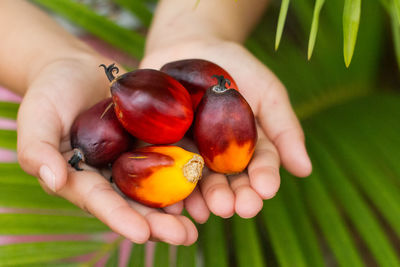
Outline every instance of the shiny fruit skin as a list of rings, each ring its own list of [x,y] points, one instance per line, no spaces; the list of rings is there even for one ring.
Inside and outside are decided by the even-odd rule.
[[[145,69],[141,69],[131,72],[129,72],[118,77],[111,82],[111,92],[115,106],[115,111],[119,120],[126,130],[134,136],[148,143],[155,144],[167,144],[174,143],[180,140],[189,128],[193,120],[193,113],[191,100],[189,95],[185,88],[178,82],[168,75],[157,70]]]
[[[214,171],[219,173],[232,174],[242,172],[247,166],[254,152],[255,146],[257,139],[257,134],[254,115],[248,103],[238,91],[232,89],[228,89],[223,92],[216,92],[210,87],[207,91],[199,105],[196,114],[194,125],[194,137],[200,153],[203,157],[207,166]]]
[[[188,91],[191,97],[193,105],[193,110],[196,110],[198,105],[207,89],[215,85],[215,79],[211,77],[214,75],[221,75],[230,80],[231,82],[231,88],[238,90],[238,88],[232,77],[230,76],[228,72],[218,65],[212,62],[206,60],[200,59],[188,59],[184,60],[180,60],[165,64],[161,69],[161,71],[166,73],[174,78],[182,84]]]
[[[204,162],[200,155],[185,150],[179,147],[173,146],[147,146],[123,154],[114,162],[112,171],[113,179],[120,190],[127,196],[134,200],[151,207],[160,208],[171,205],[184,199],[192,192],[200,178]],[[188,166],[192,167],[195,169],[188,169]],[[195,171],[188,174],[189,170]]]
[[[119,122],[112,107],[112,98],[107,98],[93,106],[79,115],[78,116],[72,125],[70,133],[71,145],[73,149],[79,149],[82,154],[83,154],[85,163],[95,167],[103,167],[117,159],[118,156],[124,152],[130,149],[133,143],[133,138],[125,130]]]

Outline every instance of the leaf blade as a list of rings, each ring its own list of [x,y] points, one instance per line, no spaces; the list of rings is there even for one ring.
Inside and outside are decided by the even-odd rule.
[[[224,231],[224,222],[221,218],[211,215],[207,222],[202,226],[200,235],[201,241],[200,243],[204,258],[204,266],[209,266],[228,267],[228,251],[226,237]]]
[[[145,261],[146,245],[142,244],[133,244],[131,251],[131,254],[128,262],[128,266],[131,267],[145,267]]]
[[[313,138],[310,141],[310,147],[314,153],[314,159],[318,166],[325,169],[324,174],[324,181],[327,185],[327,187],[331,188],[336,196],[340,196],[338,200],[348,216],[353,223],[359,233],[374,256],[379,266],[396,266],[400,265],[399,261],[394,250],[377,220],[364,200],[348,178],[343,172],[340,166],[331,154],[324,148],[319,140],[322,136],[319,134],[312,134]]]
[[[279,47],[286,19],[289,6],[290,0],[282,0],[281,5],[278,21],[276,33],[275,42],[275,49],[276,51]]]
[[[51,242],[19,243],[0,246],[0,264],[7,266],[11,266],[27,264],[31,264],[44,263],[67,258],[81,255],[95,251],[101,248],[104,243],[93,241],[53,241]]]
[[[114,0],[114,2],[115,2],[132,13],[133,14],[139,19],[144,26],[149,27],[152,19],[152,14],[150,10],[146,7],[142,1],[119,0]]]
[[[343,31],[344,41],[343,45],[344,49],[344,59],[346,67],[349,67],[353,56],[356,42],[360,19],[361,9],[361,0],[345,0],[343,15]]]
[[[287,210],[279,193],[274,198],[265,202],[265,206],[261,213],[262,218],[276,256],[280,266],[286,267],[295,266],[301,267],[302,266],[308,266],[306,258],[305,258],[301,249],[291,221],[287,212]],[[289,257],[286,255],[292,255]]]
[[[59,215],[36,214],[30,213],[21,214],[15,213],[0,213],[0,234],[7,235],[21,235],[44,234],[83,234],[105,232],[109,231],[109,229],[97,219],[92,217]]]
[[[17,134],[15,130],[8,130],[0,129],[0,147],[3,148],[12,150],[16,150],[17,136]]]
[[[256,226],[254,220],[245,220],[236,215],[232,218],[233,238],[235,250],[235,255],[237,262],[237,267],[245,267],[249,266],[256,267],[263,267],[267,266],[263,257],[259,238],[258,238]]]
[[[320,13],[323,6],[325,2],[325,0],[316,0],[314,8],[312,23],[310,32],[308,45],[308,49],[307,56],[309,61],[311,57],[313,52],[316,40],[317,32],[318,32],[319,20]]]
[[[0,117],[2,117],[15,120],[17,117],[17,113],[19,108],[19,104],[18,103],[8,102],[1,102],[0,100]]]
[[[162,242],[158,242],[155,244],[154,259],[154,266],[161,267],[167,267],[171,266],[170,259],[170,254],[169,256],[170,250],[170,245],[166,243]]]
[[[59,0],[55,1],[43,0],[32,0],[36,3],[66,18],[107,42],[125,51],[134,57],[140,59],[143,57],[144,49],[144,38],[142,35],[119,26],[113,22],[104,17],[99,15],[91,10],[86,5],[67,0]]]
[[[196,243],[192,245],[187,247],[188,246],[178,246],[177,248],[176,267],[196,267],[196,259],[198,247]]]

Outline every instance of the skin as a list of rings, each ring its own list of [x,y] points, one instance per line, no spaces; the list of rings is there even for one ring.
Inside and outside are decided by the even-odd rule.
[[[226,70],[235,80],[241,93],[250,105],[257,119],[258,139],[253,158],[250,163],[246,172],[228,178],[224,175],[211,172],[205,175],[200,182],[200,189],[198,193],[202,195],[208,209],[213,213],[224,218],[230,217],[235,213],[244,218],[254,217],[262,208],[263,200],[272,198],[278,191],[280,183],[279,167],[281,163],[290,172],[299,177],[306,177],[311,173],[312,167],[304,143],[304,135],[300,124],[292,108],[285,88],[276,76],[241,45],[251,29],[256,23],[267,3],[265,0],[238,1],[234,2],[227,0],[216,1],[208,0],[201,1],[196,10],[192,13],[193,7],[191,1],[173,0],[164,0],[159,3],[152,26],[152,30],[147,37],[146,55],[141,64],[145,68],[159,68],[168,62],[191,58],[201,58],[214,62]],[[185,207],[195,219],[203,218],[207,216],[205,209],[196,210],[191,208],[194,202],[190,198],[185,200]]]
[[[176,244],[190,245],[197,240],[197,229],[189,219],[180,215],[183,205],[196,221],[202,223],[206,221],[210,211],[221,217],[231,217],[235,212],[244,217],[253,217],[262,209],[262,200],[273,197],[279,188],[279,169],[280,161],[291,172],[298,176],[308,176],[312,169],[304,145],[304,138],[300,125],[293,112],[285,89],[276,77],[244,48],[240,44],[257,21],[266,5],[264,0],[233,1],[229,0],[202,0],[194,13],[192,1],[180,0],[165,0],[160,2],[147,40],[146,55],[140,67],[159,68],[167,62],[187,58],[203,58],[219,64],[231,74],[259,120],[258,139],[254,157],[249,166],[248,172],[230,177],[210,172],[201,180],[200,185],[185,201],[161,210],[153,209],[123,198],[111,186],[98,170],[83,165],[84,171],[78,172],[67,166],[67,160],[72,156],[69,137],[69,131],[75,117],[84,110],[110,95],[106,75],[96,67],[100,64],[112,64],[110,60],[103,58],[77,39],[67,33],[46,15],[25,1],[17,0],[1,0],[0,5],[0,33],[4,37],[0,45],[0,84],[24,96],[18,115],[18,160],[25,171],[39,178],[40,183],[46,192],[63,197],[100,219],[114,231],[137,243],[143,243],[150,239]],[[186,146],[193,146],[189,143],[182,144]]]

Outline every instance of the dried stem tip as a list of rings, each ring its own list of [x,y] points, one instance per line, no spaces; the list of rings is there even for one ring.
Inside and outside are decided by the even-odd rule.
[[[229,86],[231,85],[231,81],[228,79],[226,79],[223,75],[217,76],[219,75],[213,75],[212,77],[217,79],[218,80],[218,84],[212,87],[213,91],[220,93],[224,92],[229,89],[226,86],[226,82]]]
[[[183,174],[186,179],[190,182],[195,183],[201,178],[202,174],[202,170],[204,166],[204,161],[202,157],[198,155],[194,155],[183,167]]]
[[[117,66],[115,66],[115,63],[111,64],[112,65],[107,66],[104,64],[99,65],[99,67],[103,67],[108,78],[110,82],[114,80],[115,78],[114,73],[114,71],[116,75],[117,74],[119,73],[119,70]]]

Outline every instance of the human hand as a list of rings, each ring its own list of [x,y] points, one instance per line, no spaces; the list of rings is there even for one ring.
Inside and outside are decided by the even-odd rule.
[[[101,175],[99,170],[87,166],[83,167],[84,171],[76,171],[66,164],[71,154],[71,149],[69,137],[70,128],[77,115],[94,104],[110,95],[108,85],[108,81],[102,70],[97,67],[102,63],[110,63],[106,60],[95,56],[79,55],[79,56],[57,60],[47,65],[29,81],[29,88],[21,104],[18,116],[18,159],[22,168],[27,172],[39,178],[39,182],[48,193],[63,197],[84,210],[95,216],[107,225],[114,231],[137,243],[143,243],[149,239],[158,240],[178,245],[189,245],[197,240],[197,231],[193,223],[185,216],[168,214],[160,210],[149,208],[133,201],[128,200],[119,195],[112,187],[110,183]],[[171,213],[175,213],[176,207],[172,206],[165,209]]]
[[[246,171],[240,174],[231,176],[210,172],[201,179],[198,190],[184,201],[187,210],[196,221],[203,222],[208,216],[208,212],[204,205],[216,215],[226,218],[231,216],[236,212],[240,217],[249,218],[254,216],[262,209],[263,199],[271,199],[279,189],[280,181],[279,169],[281,161],[286,170],[299,177],[309,176],[312,168],[304,143],[304,136],[301,126],[292,109],[286,90],[277,77],[242,46],[234,42],[230,42],[212,38],[208,39],[180,39],[175,42],[168,40],[167,45],[156,43],[141,63],[141,68],[152,68],[159,69],[165,64],[172,61],[191,58],[199,58],[211,61],[226,69],[235,80],[240,91],[250,105],[257,119],[258,139],[254,155]],[[201,191],[202,199],[199,192]]]

